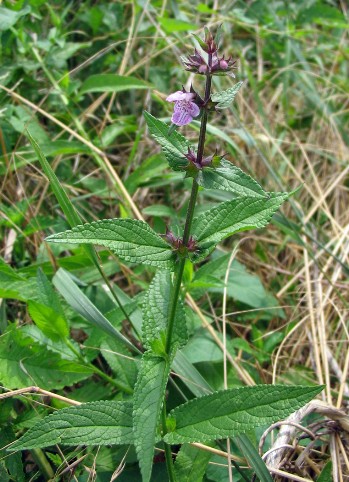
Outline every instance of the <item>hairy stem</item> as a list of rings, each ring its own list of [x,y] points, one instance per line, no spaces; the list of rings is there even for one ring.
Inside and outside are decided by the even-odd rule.
[[[178,267],[176,275],[174,290],[169,316],[168,327],[167,332],[165,350],[168,355],[170,351],[175,317],[181,285],[185,263],[185,258],[181,258]],[[192,223],[199,186],[195,179],[193,179],[191,194],[186,217],[183,238],[183,244],[187,245],[189,240],[191,227]],[[200,164],[202,160],[204,151],[206,134],[206,130],[208,115],[207,109],[204,108],[201,120],[197,154],[197,160]],[[205,104],[209,101],[211,93],[211,88],[212,78],[210,74],[206,75],[205,98]],[[209,55],[209,66],[212,62],[212,55]]]
[[[175,318],[183,275],[186,257],[182,257],[179,262],[175,278],[174,288],[172,296],[167,329],[165,349],[167,355],[170,355]],[[201,120],[197,154],[197,161],[201,163],[203,156],[205,144],[208,113],[206,105],[210,98],[212,78],[209,72],[206,77],[205,94],[205,106],[202,115]],[[186,247],[189,241],[192,222],[198,193],[199,186],[194,178],[187,212],[183,236],[183,243]],[[166,464],[170,482],[176,482],[171,451],[171,446],[165,443],[164,445],[165,449]],[[166,432],[166,405],[164,399],[162,414],[163,430],[164,435]],[[208,65],[211,66],[212,62],[212,54],[209,54]]]
[[[168,444],[164,442],[165,456],[166,464],[169,480],[169,482],[176,482],[176,479],[172,457],[171,446]],[[166,402],[164,397],[164,399],[162,411],[162,430],[164,436],[166,433]]]

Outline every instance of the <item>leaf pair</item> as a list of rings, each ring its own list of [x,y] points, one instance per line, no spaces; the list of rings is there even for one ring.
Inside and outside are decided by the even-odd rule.
[[[165,440],[173,445],[187,442],[205,442],[219,438],[223,438],[250,431],[259,426],[263,426],[284,418],[314,398],[324,388],[316,386],[311,387],[278,385],[261,385],[257,386],[237,388],[221,391],[195,399],[179,406],[170,412],[168,426],[173,429],[165,436]],[[10,451],[21,450],[48,446],[58,443],[65,445],[122,445],[134,443],[134,435],[132,429],[132,406],[131,402],[99,401],[60,410],[46,417],[39,422],[9,448]],[[148,379],[155,378],[155,372],[164,374],[163,365],[161,369],[153,369]],[[145,387],[149,385],[145,380]]]
[[[81,244],[86,243],[100,245],[110,249],[121,258],[132,263],[141,263],[159,267],[163,269],[175,270],[176,258],[170,245],[163,240],[148,224],[142,221],[130,219],[108,219],[77,226],[71,230],[49,236],[46,241],[58,243]],[[191,259],[195,262],[201,260],[223,239],[238,232],[253,229],[258,229],[267,225],[273,215],[285,200],[289,197],[289,193],[273,193],[260,197],[244,197],[225,202],[203,213],[193,220],[192,234],[198,242],[199,253]]]

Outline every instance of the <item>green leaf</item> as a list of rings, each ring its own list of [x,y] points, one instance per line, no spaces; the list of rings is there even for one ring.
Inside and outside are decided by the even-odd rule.
[[[214,390],[212,388],[198,370],[188,359],[182,350],[178,350],[172,363],[171,367],[182,380],[189,390],[196,396],[200,396],[205,395],[212,392]]]
[[[38,295],[40,303],[47,306],[52,308],[58,315],[64,317],[64,313],[59,297],[53,288],[51,283],[41,268],[39,268],[37,272]]]
[[[113,371],[121,382],[132,390],[136,383],[138,367],[137,364],[137,359],[131,357],[130,353],[120,341],[110,337],[101,343],[101,353]]]
[[[165,31],[169,33],[180,32],[184,31],[195,30],[197,29],[197,25],[180,20],[179,20],[172,18],[158,17],[158,20],[160,24],[164,29]]]
[[[285,418],[315,397],[324,388],[316,386],[309,387],[303,386],[261,385],[250,387],[245,387],[221,391],[192,400],[172,410],[169,415],[175,425],[175,429],[164,437],[165,442],[172,444],[178,444],[186,442],[203,442],[215,439],[225,438],[247,432],[259,426],[266,425]]]
[[[321,473],[317,479],[317,482],[333,482],[332,473],[332,461],[328,461],[325,466],[322,470]]]
[[[28,130],[27,132],[28,138],[34,150],[38,157],[41,166],[45,174],[50,181],[50,185],[56,197],[58,202],[64,213],[70,225],[73,226],[77,225],[81,223],[81,219],[77,213],[66,193],[62,187],[58,179],[44,155],[41,149],[36,141],[32,136]]]
[[[7,449],[8,451],[23,450],[50,446],[55,444],[70,445],[110,445],[133,444],[132,417],[132,405],[130,402],[100,401],[83,404],[80,406],[65,408],[58,411],[46,417],[29,430],[17,441]]]
[[[235,438],[240,448],[240,449],[261,482],[273,482],[273,478],[272,478],[268,469],[265,463],[252,443],[246,434],[242,434]]]
[[[201,482],[206,471],[207,466],[212,454],[210,452],[202,450],[188,444],[183,444],[176,458],[174,466],[176,479],[181,482]]]
[[[171,295],[173,292],[173,285],[170,272],[165,271],[156,273],[145,297],[143,307],[143,324],[142,329],[144,346],[148,349],[152,348],[152,343],[157,340],[161,340],[161,337],[165,336],[169,317],[171,302]],[[186,344],[188,337],[186,322],[186,318],[182,302],[179,298],[177,306],[174,325],[173,342],[178,344],[181,347]]]
[[[289,193],[269,193],[267,198],[246,197],[225,202],[205,212],[193,221],[192,233],[199,243],[208,245],[218,243],[225,238],[235,233],[242,231],[261,228],[267,225],[273,215],[282,204],[289,196]]]
[[[70,225],[72,227],[76,226],[82,223],[82,220],[60,183],[58,179],[44,155],[40,147],[29,131],[27,129],[27,135],[32,146],[37,156],[43,170],[50,182],[50,186],[56,197],[58,202]],[[94,263],[98,270],[99,266],[99,262],[96,254],[92,246],[85,245],[84,248],[87,254]]]
[[[21,454],[19,453],[14,453],[9,457],[5,449],[2,448],[14,441],[16,437],[11,425],[9,425],[2,423],[0,434],[0,457],[1,463],[7,469],[6,474],[1,472],[1,464],[0,467],[0,478],[1,482],[5,482],[9,480],[17,482],[25,482],[25,477]],[[2,402],[2,410],[4,407],[4,402]],[[8,473],[11,477],[7,478]]]
[[[42,332],[49,338],[54,341],[59,341],[59,340],[67,338],[69,334],[69,330],[67,322],[65,318],[54,309],[42,304],[38,303],[34,301],[30,301],[28,305],[29,314],[35,323]]]
[[[217,103],[216,107],[220,109],[228,108],[230,105],[234,100],[236,95],[242,86],[244,82],[240,81],[232,87],[224,91],[219,92],[212,95],[211,98],[213,102]]]
[[[267,194],[255,180],[233,164],[225,160],[222,160],[219,167],[215,168],[205,168],[199,171],[196,179],[199,185],[207,189],[217,189],[231,192],[243,197],[267,198]]]
[[[149,482],[151,474],[155,443],[158,439],[158,429],[162,406],[166,387],[170,369],[170,363],[161,357],[155,356],[152,352],[148,352],[143,355],[134,394],[133,418],[134,422],[134,437],[136,450],[141,470],[143,482]]]
[[[192,33],[192,35],[196,40],[202,49],[205,51],[207,50],[207,46],[206,42],[197,35]]]
[[[168,132],[170,127],[144,110],[144,116],[150,132],[157,142],[161,145],[166,158],[170,167],[174,170],[181,170],[188,165],[188,160],[183,156],[188,153],[189,142],[186,138],[176,131],[173,131],[169,137]]]
[[[137,348],[123,335],[113,327],[113,326],[83,292],[78,287],[66,271],[61,268],[57,272],[53,279],[54,284],[70,306],[74,308],[79,314],[88,320],[91,324],[104,331],[121,342],[126,346],[134,351],[139,352]]]
[[[67,140],[60,140],[52,141],[52,139],[49,143],[45,143],[41,145],[42,152],[46,156],[54,156],[70,154],[75,154],[90,153],[91,149],[87,146],[81,142],[77,141]]]
[[[31,12],[31,8],[27,5],[21,10],[16,11],[2,7],[0,7],[0,31],[4,31],[9,29],[14,26],[19,19],[23,16],[26,15]]]
[[[123,259],[130,262],[147,264],[160,267],[166,269],[170,269],[174,267],[174,256],[170,246],[156,232],[152,230],[148,224],[142,221],[131,219],[106,219],[77,226],[70,230],[47,237],[45,241],[58,243],[81,244],[95,244],[107,247]]]
[[[151,88],[151,85],[137,78],[133,77],[123,76],[112,74],[97,74],[91,76],[84,81],[80,89],[80,93],[95,92],[120,92],[129,90],[140,89],[147,89]]]
[[[93,373],[92,369],[76,362],[61,358],[59,354],[49,351],[43,346],[35,342],[31,337],[25,337],[21,330],[17,329],[6,333],[0,338],[0,377],[1,383],[9,389],[18,389],[32,385],[36,385],[48,390],[59,389],[72,385],[87,378]]]

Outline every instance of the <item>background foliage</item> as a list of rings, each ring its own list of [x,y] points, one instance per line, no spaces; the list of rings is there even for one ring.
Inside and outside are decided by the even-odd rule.
[[[180,65],[179,57],[194,48],[191,33],[207,24],[223,24],[224,50],[239,58],[238,80],[245,81],[234,106],[208,126],[210,153],[224,144],[229,159],[257,179],[263,179],[263,188],[270,191],[290,191],[303,183],[303,188],[273,219],[273,228],[240,235],[223,243],[206,264],[185,273],[185,285],[197,307],[194,311],[186,306],[190,341],[183,351],[185,359],[176,361],[178,370],[177,385],[187,398],[223,387],[222,319],[228,322],[229,387],[258,383],[327,384],[323,400],[337,408],[344,406],[349,393],[346,381],[349,363],[347,314],[349,260],[348,171],[348,22],[345,4],[340,1],[244,1],[193,3],[157,1],[111,2],[4,1],[0,9],[1,58],[0,77],[1,214],[0,315],[0,376],[3,392],[35,385],[78,402],[125,400],[133,390],[137,372],[136,360],[122,342],[100,330],[108,321],[134,342],[141,327],[140,303],[155,271],[151,267],[120,261],[107,250],[99,251],[105,275],[109,278],[136,330],[132,332],[89,253],[83,247],[44,243],[44,236],[70,228],[26,135],[27,127],[39,143],[64,189],[84,222],[116,217],[146,218],[157,232],[165,233],[166,224],[179,225],[186,212],[188,183],[180,173],[168,172],[166,160],[144,127],[143,109],[168,122],[171,108],[165,101],[166,96],[192,80]],[[46,450],[32,449],[23,456],[1,452],[0,479],[5,480],[109,480],[117,466],[127,463],[118,481],[140,481],[134,448],[73,448],[57,446]],[[2,400],[0,448],[8,444],[52,410],[68,406],[64,400],[27,394]],[[315,450],[299,465],[292,451],[287,455],[291,473],[297,467],[301,477],[316,480],[322,470],[329,472],[326,462],[330,457],[338,469],[337,476],[349,474],[345,434],[335,435],[325,423],[325,435],[316,439]],[[228,479],[224,458],[194,452],[188,447],[179,460],[199,458],[198,466],[209,463],[204,480],[221,482]],[[232,196],[221,191],[208,191],[200,195],[199,214]],[[163,458],[158,454],[152,479],[165,481]],[[233,85],[227,78],[215,78],[217,90]],[[179,402],[179,391],[171,389],[169,410]],[[244,452],[238,444],[232,449],[240,461]],[[111,82],[110,73],[122,76]],[[225,277],[227,302],[223,298]],[[252,434],[254,443],[262,433]],[[188,128],[188,136],[198,136]]]

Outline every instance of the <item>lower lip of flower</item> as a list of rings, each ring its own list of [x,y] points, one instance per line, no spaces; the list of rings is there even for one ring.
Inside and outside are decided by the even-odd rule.
[[[188,101],[182,100],[176,102],[173,115],[171,120],[175,125],[182,126],[186,125],[192,121],[194,117],[196,117],[199,115],[200,111],[199,107],[195,103]]]

